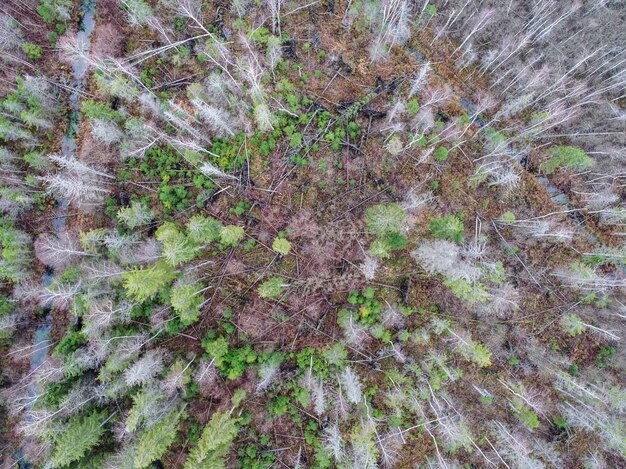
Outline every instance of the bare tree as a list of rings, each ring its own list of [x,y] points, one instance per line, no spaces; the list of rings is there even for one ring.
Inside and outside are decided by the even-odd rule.
[[[47,234],[40,235],[35,242],[35,252],[38,259],[44,264],[58,269],[62,269],[67,267],[78,258],[83,257],[93,255],[82,250],[78,245],[76,238],[68,232],[64,232],[59,235]]]

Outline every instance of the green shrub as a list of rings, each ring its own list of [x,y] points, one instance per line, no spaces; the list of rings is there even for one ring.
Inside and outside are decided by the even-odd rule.
[[[586,326],[583,322],[580,317],[574,314],[564,315],[561,319],[561,323],[563,328],[569,335],[573,337],[583,333],[586,329]]]
[[[29,59],[34,60],[40,59],[42,55],[42,48],[41,46],[30,43],[24,43],[20,46]]]
[[[520,400],[516,398],[513,403],[513,409],[515,414],[524,425],[531,430],[538,428],[539,424],[539,419],[535,412],[532,411],[522,404]]]
[[[213,337],[213,334],[207,334],[203,339],[201,344],[204,349],[211,358],[215,366],[219,368],[223,365],[224,357],[228,353],[229,347],[228,341],[225,337],[221,336],[216,338]]]
[[[88,338],[86,334],[82,332],[71,332],[64,336],[55,348],[52,355],[61,356],[67,356],[71,354],[79,348],[84,345],[88,343]]]
[[[546,153],[549,158],[541,163],[540,170],[546,174],[551,174],[557,169],[563,167],[570,168],[574,168],[581,171],[589,168],[594,165],[593,159],[588,156],[585,151],[577,147],[565,146],[557,146],[549,149]]]
[[[259,295],[262,298],[273,298],[277,297],[282,293],[283,285],[283,279],[279,277],[272,277],[261,284],[258,289]]]
[[[268,407],[268,412],[271,417],[280,417],[286,414],[288,410],[289,402],[289,398],[285,396],[278,396],[277,398],[269,402]]]
[[[440,147],[435,151],[434,156],[437,161],[442,162],[446,161],[449,155],[449,152],[447,148],[443,147]]]
[[[515,214],[510,211],[506,211],[508,212],[503,213],[500,219],[503,223],[507,224],[511,224],[515,222],[516,218]]]
[[[220,242],[223,247],[233,247],[237,245],[244,235],[244,229],[238,226],[234,225],[229,225],[227,226],[223,226],[220,230]]]
[[[243,215],[250,209],[252,203],[242,200],[237,203],[235,207],[231,208],[229,211],[234,214],[238,216],[242,216]]]
[[[464,279],[445,279],[444,284],[449,287],[455,296],[471,305],[478,303],[485,303],[489,301],[490,296],[485,287],[485,286],[478,282],[470,282]]]
[[[358,306],[358,318],[360,322],[367,325],[374,324],[378,319],[382,310],[382,304],[374,298],[375,294],[375,290],[370,287],[359,293],[358,291],[352,291],[349,295],[347,300],[351,305]]]
[[[429,224],[429,228],[432,236],[436,238],[451,240],[460,243],[463,241],[464,227],[460,218],[455,215],[441,217],[432,219]]]
[[[111,109],[109,105],[104,103],[99,103],[92,100],[86,100],[82,102],[82,111],[88,118],[93,119],[109,120],[112,121],[121,122],[123,119],[120,113]]]
[[[420,107],[419,103],[417,99],[412,99],[407,102],[406,106],[406,110],[410,115],[414,115],[418,112]]]
[[[285,256],[290,253],[291,247],[291,243],[287,240],[286,239],[277,237],[278,238],[275,238],[272,245],[272,249],[279,254],[283,256]]]

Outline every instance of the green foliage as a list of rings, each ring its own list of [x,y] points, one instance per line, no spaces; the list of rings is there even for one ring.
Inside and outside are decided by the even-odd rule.
[[[386,258],[390,257],[392,252],[404,249],[407,244],[407,238],[398,233],[386,233],[372,242],[370,246],[370,252],[375,256],[382,258]]]
[[[205,468],[218,469],[226,467],[226,460],[231,446],[239,430],[238,426],[240,419],[233,418],[228,412],[216,412],[202,431],[202,435],[196,447],[190,452],[189,456],[184,465],[185,469]]]
[[[272,245],[272,249],[279,254],[283,256],[285,256],[290,253],[291,247],[291,243],[287,240],[286,239],[277,237],[278,238],[275,238]]]
[[[449,152],[447,148],[443,147],[440,147],[435,151],[434,156],[437,161],[442,162],[446,161],[449,155]]]
[[[247,445],[239,447],[237,453],[240,467],[248,469],[266,469],[274,467],[276,459],[275,452],[263,449],[269,444],[270,440],[265,434],[257,438],[253,432],[249,432],[250,434],[246,441],[250,442]]]
[[[230,348],[228,341],[225,337],[221,336],[214,338],[208,333],[202,341],[202,346],[213,361],[214,365],[220,370],[221,374],[232,380],[239,378],[244,372],[246,367],[253,363],[257,360],[257,355],[249,344],[239,348]]]
[[[271,32],[267,28],[263,27],[260,27],[255,29],[249,34],[250,40],[251,38],[254,42],[261,43],[265,43],[270,36],[271,36]]]
[[[117,213],[117,218],[120,222],[125,224],[127,227],[133,229],[148,224],[154,220],[155,214],[146,203],[134,200],[132,201],[130,206],[120,208]]]
[[[464,231],[464,227],[460,218],[455,215],[446,216],[430,219],[429,227],[432,237],[451,240],[460,243],[463,241]]]
[[[515,398],[513,401],[513,409],[515,414],[524,425],[531,430],[538,428],[539,424],[539,419],[535,412],[523,405],[519,399]]]
[[[23,156],[24,161],[35,169],[37,170],[41,170],[49,168],[50,164],[49,160],[42,153],[36,152],[30,152]]]
[[[195,193],[199,197],[203,194],[208,194],[215,189],[215,184],[207,177],[195,170],[189,169],[186,163],[197,160],[191,152],[186,152],[182,155],[169,146],[162,147],[150,147],[140,161],[131,158],[128,163],[128,170],[139,170],[147,178],[161,181],[157,190],[159,200],[163,205],[163,209],[167,214],[175,210],[183,210],[189,208]],[[131,128],[135,125],[142,126],[142,122],[136,119],[127,121],[126,126]]]
[[[417,114],[417,111],[418,113],[420,107],[419,103],[417,99],[411,99],[406,103],[406,107],[405,107],[408,114],[413,115]]]
[[[106,430],[104,424],[105,416],[103,412],[95,411],[90,414],[85,416],[78,415],[71,418],[67,423],[63,431],[53,434],[54,440],[54,449],[50,462],[50,467],[56,468],[69,466],[72,462],[77,461],[84,457],[86,453],[99,443]]]
[[[375,323],[370,327],[370,331],[373,337],[385,343],[390,343],[392,335],[390,331],[383,326],[383,325],[379,323]]]
[[[223,362],[221,367],[219,367],[222,374],[232,381],[242,376],[247,366],[253,364],[258,357],[250,345],[246,345],[243,347],[231,349],[223,358]]]
[[[279,277],[272,277],[261,284],[258,289],[259,296],[262,298],[274,298],[279,296],[282,292],[284,284],[283,279]]]
[[[271,417],[280,417],[286,414],[288,410],[289,402],[289,398],[286,396],[279,396],[273,400],[268,403],[268,412]]]
[[[467,359],[480,367],[487,367],[491,365],[491,353],[485,345],[468,340],[468,345],[459,349],[462,355]]]
[[[607,247],[603,246],[595,250],[592,253],[584,254],[583,259],[585,264],[596,267],[606,264],[610,264],[617,267],[626,265],[626,247],[622,246],[618,247]]]
[[[346,360],[348,355],[347,351],[341,343],[337,342],[324,351],[322,355],[330,365],[336,366],[340,368],[344,366]]]
[[[39,5],[36,9],[37,12],[47,24],[56,21],[61,21],[63,16],[65,16],[62,12],[66,13],[72,10],[73,4],[74,3],[70,0],[39,0]],[[58,30],[59,24],[58,23],[57,28]],[[63,26],[65,25],[61,24],[59,25]]]
[[[27,277],[29,265],[31,261],[30,238],[22,231],[16,228],[13,223],[0,218],[0,244],[2,259],[0,263],[0,279],[8,280],[17,284]]]
[[[13,310],[13,304],[8,297],[0,293],[0,323],[3,323],[3,318],[6,318]],[[8,326],[5,326],[4,330],[0,329],[0,340],[11,337],[12,332],[12,327]]]
[[[464,279],[445,279],[444,284],[450,288],[456,297],[472,305],[479,303],[485,303],[489,301],[490,296],[485,287],[485,286],[478,282],[470,282]]]
[[[20,46],[29,59],[34,60],[40,59],[42,55],[42,47],[38,45],[30,43],[24,43]]]
[[[199,254],[199,246],[191,241],[184,232],[179,231],[175,224],[171,222],[165,222],[156,231],[156,237],[163,245],[163,257],[170,266],[175,267],[191,260]]]
[[[182,285],[178,285],[171,289],[170,300],[171,304],[174,310],[178,315],[183,325],[187,326],[197,321],[199,317],[199,308],[203,301],[203,296],[197,292],[202,289],[202,285],[196,284],[184,284]]]
[[[565,430],[568,428],[568,424],[564,417],[560,415],[558,415],[553,418],[553,422],[556,428],[560,429],[561,430]]]
[[[237,407],[243,402],[247,395],[247,393],[244,389],[240,388],[236,390],[235,390],[231,399],[231,402],[234,407]]]
[[[541,163],[540,170],[546,174],[551,174],[557,169],[562,167],[569,168],[573,168],[580,171],[588,169],[594,165],[593,159],[587,155],[585,151],[577,147],[565,146],[556,146],[549,149],[546,153],[549,158]]]
[[[380,204],[367,208],[365,219],[368,231],[376,235],[385,235],[391,233],[399,233],[401,230],[406,217],[405,209],[400,205],[396,203]]]
[[[64,336],[55,348],[53,352],[53,355],[64,357],[64,356],[68,356],[82,346],[88,343],[88,336],[82,332],[70,332]]]
[[[208,334],[202,339],[202,346],[207,353],[211,358],[216,367],[222,367],[224,360],[224,356],[228,353],[229,347],[228,340],[222,336],[215,338]]]
[[[220,241],[223,247],[235,247],[244,236],[244,229],[238,226],[234,225],[229,225],[221,227],[220,232]]]
[[[497,285],[501,285],[505,283],[507,279],[505,271],[504,266],[501,261],[494,262],[496,263],[481,264],[480,268],[483,274],[482,278],[483,280]]]
[[[162,420],[145,430],[138,436],[138,440],[134,452],[134,468],[139,469],[149,467],[151,463],[161,458],[176,439],[179,422],[182,416],[182,411],[178,409],[174,409],[167,414]]]
[[[326,362],[317,350],[311,347],[306,347],[295,353],[294,357],[296,361],[296,364],[301,373],[308,373],[310,370],[314,376],[327,376],[329,369]]]
[[[186,226],[189,239],[196,244],[206,244],[220,239],[220,231],[222,227],[221,223],[217,220],[211,217],[205,217],[201,215],[194,215],[188,222]]]
[[[174,275],[170,267],[161,260],[149,266],[145,267],[134,268],[130,271],[122,272],[122,279],[128,297],[134,301],[143,302],[155,297],[161,291],[168,286],[173,279]]]
[[[109,105],[103,103],[99,103],[92,100],[86,100],[82,102],[82,111],[87,118],[94,119],[107,120],[117,122],[121,122],[123,118],[120,113],[111,109]]]
[[[135,432],[142,425],[148,426],[155,422],[150,421],[152,419],[154,410],[158,408],[164,404],[165,394],[151,387],[143,388],[132,397],[133,403],[125,423],[125,429],[130,432]]]
[[[236,206],[230,209],[229,211],[234,214],[238,216],[242,216],[243,215],[249,210],[252,205],[249,201],[241,200],[237,202]]]
[[[225,171],[232,171],[240,168],[246,162],[245,152],[241,150],[246,137],[244,133],[240,132],[234,137],[229,139],[217,138],[213,139],[210,151],[215,155],[219,155],[219,157],[211,160],[210,162],[219,168]]]
[[[370,287],[362,292],[354,291],[351,292],[348,297],[348,301],[351,305],[358,306],[358,319],[363,324],[370,325],[375,323],[378,319],[382,310],[382,304],[374,298],[375,294],[375,290]]]
[[[603,347],[600,351],[596,357],[596,365],[600,368],[606,368],[608,365],[608,360],[614,355],[616,351],[615,347],[607,346],[609,347]]]
[[[563,328],[569,335],[573,337],[578,335],[582,333],[586,330],[586,326],[581,319],[581,318],[574,314],[564,315],[561,319],[561,324]]]
[[[500,219],[503,223],[507,224],[511,224],[515,222],[516,218],[515,214],[509,211],[503,213]]]

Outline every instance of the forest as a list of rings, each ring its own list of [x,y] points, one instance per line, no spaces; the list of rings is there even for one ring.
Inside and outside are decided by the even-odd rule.
[[[0,6],[0,466],[7,469],[250,469],[499,468],[626,469],[626,102],[626,2],[614,0],[2,0]]]

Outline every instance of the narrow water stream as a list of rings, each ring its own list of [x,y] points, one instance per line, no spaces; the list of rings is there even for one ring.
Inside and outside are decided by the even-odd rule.
[[[72,62],[73,75],[72,80],[72,91],[69,97],[68,130],[63,139],[61,149],[63,155],[75,158],[77,148],[76,139],[80,117],[80,93],[85,86],[84,77],[87,64],[84,58],[78,58]],[[31,368],[36,368],[42,364],[47,354],[47,343],[52,326],[52,322],[49,304],[45,309],[45,319],[35,332],[36,353],[33,353],[31,360]],[[94,28],[95,0],[84,0],[81,7],[82,17],[80,24],[80,29],[77,33],[77,40],[88,47],[90,36]],[[56,201],[55,215],[52,221],[52,231],[55,235],[59,235],[65,230],[67,213],[69,201],[59,197]],[[46,270],[42,277],[42,285],[49,286],[55,278],[55,273],[50,266],[46,266]]]
[[[85,74],[87,67],[87,61],[82,58],[77,58],[72,63],[72,90],[69,97],[68,130],[62,141],[61,151],[64,156],[77,157],[77,146],[76,139],[80,120],[81,92],[85,86]],[[50,345],[50,335],[54,321],[51,312],[51,305],[46,305],[43,310],[44,316],[34,333],[33,341],[34,345],[30,365],[30,371],[33,372],[45,362]],[[95,25],[95,0],[82,0],[80,9],[81,13],[81,18],[76,36],[78,43],[83,45],[88,50],[90,43],[90,37]],[[52,231],[55,235],[59,235],[65,230],[67,214],[69,203],[67,199],[57,198],[54,217],[52,221]],[[43,286],[48,286],[54,281],[56,274],[51,266],[47,266],[41,280]],[[31,469],[32,465],[24,457],[23,450],[19,450],[15,455],[16,462],[19,469]],[[35,386],[28,389],[29,397],[34,401],[38,392]]]

